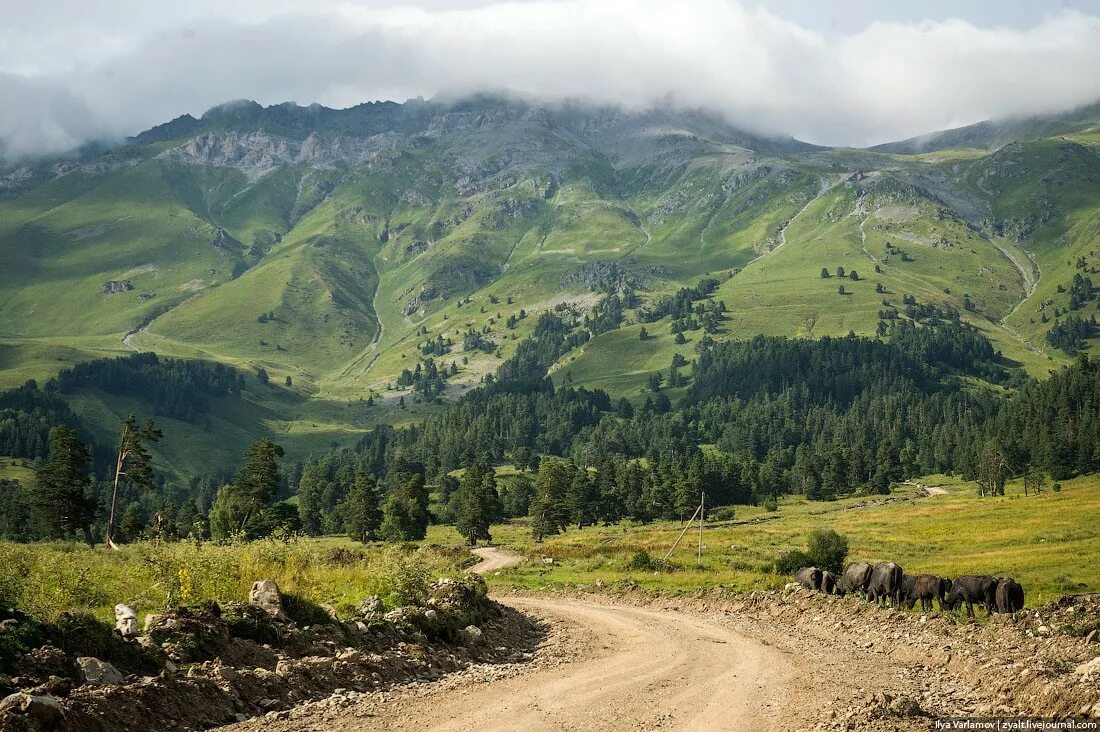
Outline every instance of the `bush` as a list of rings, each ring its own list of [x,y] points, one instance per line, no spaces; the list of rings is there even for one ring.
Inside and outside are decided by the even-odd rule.
[[[651,556],[646,550],[642,549],[634,553],[627,565],[628,570],[650,571],[654,568],[655,563]]]
[[[809,536],[807,547],[807,554],[814,565],[823,570],[828,570],[838,574],[842,571],[849,548],[849,543],[846,537],[833,530],[812,530]]]
[[[764,508],[767,512],[774,512],[778,511],[778,503],[774,497],[769,497],[762,504]]]
[[[731,521],[735,519],[736,513],[734,506],[730,505],[731,506],[723,506],[710,511],[709,516],[710,519],[716,521]]]
[[[1054,482],[1052,486],[1052,491],[1056,492],[1060,492],[1062,488],[1061,483],[1059,482]]]
[[[781,553],[774,562],[774,572],[779,575],[792,575],[800,568],[814,565],[813,559],[806,553],[800,550],[792,550]]]

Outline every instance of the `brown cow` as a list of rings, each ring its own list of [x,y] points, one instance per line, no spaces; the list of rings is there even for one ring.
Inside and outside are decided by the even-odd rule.
[[[995,591],[995,606],[998,613],[1013,614],[1023,609],[1024,605],[1024,592],[1022,586],[1014,579],[1010,577],[997,577],[997,583]]]
[[[928,612],[933,608],[933,600],[937,600],[942,611],[944,607],[946,585],[942,578],[933,574],[906,575],[903,581],[903,599],[906,606],[911,610],[919,599],[923,611]]]

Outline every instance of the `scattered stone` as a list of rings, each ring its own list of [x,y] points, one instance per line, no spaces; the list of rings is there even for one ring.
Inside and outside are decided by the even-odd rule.
[[[357,608],[360,615],[367,617],[379,614],[383,611],[384,607],[381,598],[377,595],[371,595],[361,602]]]
[[[1085,640],[1085,644],[1091,644],[1097,641],[1100,630],[1094,629],[1088,635]]]
[[[1075,674],[1082,676],[1083,680],[1088,680],[1095,676],[1100,678],[1100,655],[1087,662],[1078,665],[1075,670]]]
[[[216,677],[227,682],[233,682],[237,677],[237,672],[232,666],[219,666],[214,672]]]
[[[282,607],[281,594],[276,582],[272,580],[260,580],[253,583],[249,596],[249,604],[258,607],[276,619],[286,619]]]
[[[101,287],[101,292],[105,294],[117,294],[133,290],[134,286],[130,280],[107,280]]]
[[[125,638],[135,637],[139,634],[136,614],[134,610],[125,604],[117,604],[114,609],[116,623],[115,624],[116,630]]]
[[[483,633],[481,629],[475,625],[469,625],[460,632],[460,638],[464,645],[471,646],[480,645],[483,641]]]
[[[112,664],[93,657],[79,657],[75,660],[79,668],[82,680],[86,683],[99,686],[110,685],[118,685],[123,682],[124,676]]]
[[[923,712],[919,704],[916,700],[906,697],[899,697],[894,699],[889,703],[888,708],[891,713],[900,716],[906,716],[910,717],[917,716],[921,716]]]

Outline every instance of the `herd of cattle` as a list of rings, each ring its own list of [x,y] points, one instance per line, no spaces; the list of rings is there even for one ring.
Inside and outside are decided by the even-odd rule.
[[[847,565],[839,579],[831,572],[812,567],[804,567],[795,572],[795,580],[803,587],[828,594],[845,595],[859,592],[866,601],[911,609],[920,601],[922,609],[927,612],[933,608],[933,600],[938,601],[941,611],[953,610],[965,604],[968,617],[973,617],[975,604],[984,607],[988,615],[994,612],[1011,614],[1024,609],[1024,592],[1022,586],[1011,577],[996,577],[984,575],[965,575],[952,580],[932,574],[907,575],[895,562],[881,562],[873,565],[864,561]]]

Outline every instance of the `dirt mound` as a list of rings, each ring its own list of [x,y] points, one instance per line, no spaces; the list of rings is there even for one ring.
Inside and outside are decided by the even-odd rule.
[[[148,617],[145,633],[132,642],[122,641],[140,658],[157,660],[157,669],[136,672],[126,667],[122,684],[98,686],[82,682],[74,657],[55,646],[45,646],[22,656],[27,672],[10,680],[16,691],[0,707],[0,729],[17,731],[45,729],[86,732],[129,730],[204,729],[264,714],[276,716],[298,704],[328,697],[335,691],[367,692],[418,679],[432,679],[474,663],[491,663],[513,654],[512,645],[539,632],[536,625],[515,613],[505,613],[487,598],[485,585],[479,577],[437,581],[423,606],[400,608],[383,617],[373,612],[343,621],[315,606],[305,614],[316,622],[308,625],[298,621],[304,609],[284,601],[285,614],[276,617],[253,605],[209,603]],[[48,719],[33,715],[30,697],[58,701],[62,714]]]

